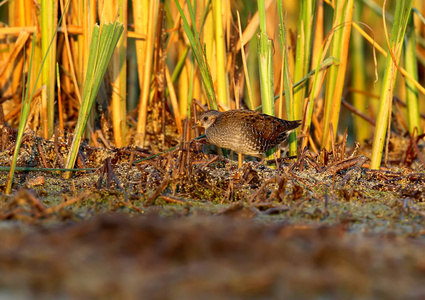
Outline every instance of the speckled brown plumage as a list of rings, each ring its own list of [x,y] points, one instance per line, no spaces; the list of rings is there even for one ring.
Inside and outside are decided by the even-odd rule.
[[[208,141],[216,146],[232,150],[238,153],[249,155],[258,156],[277,146],[286,139],[288,132],[296,128],[300,125],[300,121],[288,121],[253,111],[245,110],[230,110],[225,112],[221,112],[214,110],[210,110],[201,114],[198,123],[193,127],[204,127]]]

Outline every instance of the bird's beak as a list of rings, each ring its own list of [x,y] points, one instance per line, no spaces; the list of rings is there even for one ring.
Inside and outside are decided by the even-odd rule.
[[[196,128],[202,127],[200,122],[199,119],[195,125],[191,127],[191,129],[195,129]]]

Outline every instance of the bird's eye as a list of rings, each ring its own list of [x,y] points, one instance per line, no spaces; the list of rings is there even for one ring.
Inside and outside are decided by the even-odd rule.
[[[208,119],[209,118],[205,116],[204,118],[203,116],[203,121],[207,121]]]

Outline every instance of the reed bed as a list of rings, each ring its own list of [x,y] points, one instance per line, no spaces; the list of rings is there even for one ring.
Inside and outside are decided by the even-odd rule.
[[[81,1],[41,1],[39,6],[29,0],[1,2],[0,13],[3,22],[0,26],[0,125],[20,129],[21,139],[27,129],[46,139],[75,132],[77,152],[80,139],[85,138],[93,145],[107,148],[134,145],[158,152],[171,148],[181,140],[184,122],[193,122],[198,110],[243,108],[261,110],[266,113],[289,119],[303,119],[302,128],[290,135],[289,154],[296,155],[298,149],[307,147],[317,153],[322,147],[330,150],[332,143],[342,139],[342,134],[348,127],[349,137],[348,142],[373,143],[371,168],[378,169],[383,161],[383,150],[391,138],[392,115],[396,115],[398,134],[414,134],[420,139],[424,131],[425,25],[425,5],[422,1],[326,0],[283,1],[279,0],[240,1],[202,0]],[[100,87],[92,89],[90,49],[96,25],[114,24],[123,29],[118,41],[110,45],[112,53],[104,73],[98,74]],[[74,167],[75,158],[68,158],[67,169]],[[88,93],[92,102],[87,108],[83,102]],[[199,133],[186,131],[186,138],[194,137]],[[402,105],[394,104],[394,96]],[[19,138],[15,150],[19,153]]]

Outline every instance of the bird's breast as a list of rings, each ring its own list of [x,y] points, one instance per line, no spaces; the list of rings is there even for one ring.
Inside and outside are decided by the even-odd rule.
[[[256,147],[257,143],[249,133],[247,137],[247,132],[243,132],[242,127],[233,126],[229,126],[225,128],[218,128],[214,126],[210,126],[206,131],[206,136],[210,143],[215,145],[219,147],[229,149],[235,152],[248,155],[256,155],[260,154],[258,147]]]

